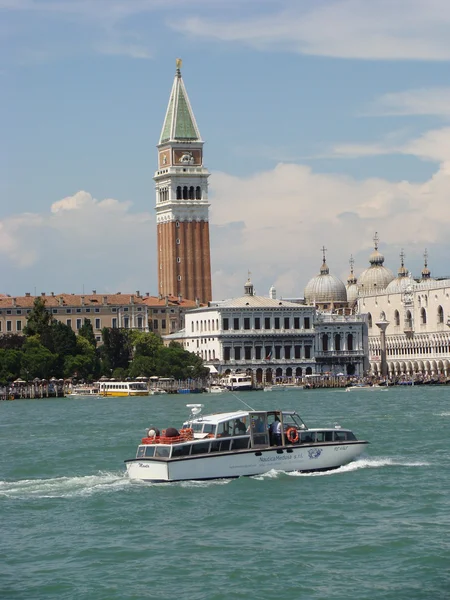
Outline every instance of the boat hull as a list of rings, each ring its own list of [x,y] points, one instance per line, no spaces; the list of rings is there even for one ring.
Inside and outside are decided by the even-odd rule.
[[[170,482],[188,480],[196,480],[230,478],[245,476],[261,475],[271,470],[308,472],[332,470],[350,463],[364,452],[367,442],[352,442],[341,444],[303,445],[265,448],[246,450],[215,455],[200,455],[170,459],[141,458],[125,461],[130,479],[151,482]]]

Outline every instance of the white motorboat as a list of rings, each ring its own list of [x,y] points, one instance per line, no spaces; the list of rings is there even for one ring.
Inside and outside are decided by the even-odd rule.
[[[163,395],[168,393],[167,391],[161,388],[151,388],[149,392],[150,395]]]
[[[344,389],[348,392],[352,391],[365,390],[377,391],[378,390],[387,390],[387,387],[378,385],[359,384],[355,384],[350,386]]]
[[[229,390],[236,391],[244,391],[253,389],[253,384],[252,377],[248,375],[242,374],[232,374],[221,380],[221,384]]]
[[[268,385],[264,387],[263,391],[266,392],[286,391],[286,386],[280,384],[277,384],[273,385]]]
[[[70,388],[67,392],[68,395],[73,396],[100,396],[99,385],[93,385],[75,385]]]
[[[216,394],[226,392],[229,390],[225,387],[217,385],[212,385],[207,391],[210,393]]]
[[[161,431],[153,427],[147,430],[147,437],[143,438],[137,449],[136,457],[125,461],[129,479],[151,482],[166,482],[230,478],[263,474],[273,469],[307,472],[332,470],[350,463],[363,453],[368,442],[358,440],[350,430],[337,426],[333,428],[308,428],[295,411],[261,411],[249,410],[201,415],[202,405],[186,405],[193,411],[180,430],[171,428]]]

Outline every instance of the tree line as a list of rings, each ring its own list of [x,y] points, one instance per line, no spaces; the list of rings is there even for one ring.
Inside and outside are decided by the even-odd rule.
[[[158,335],[135,330],[108,328],[102,330],[102,344],[98,347],[91,322],[87,317],[76,335],[70,327],[56,320],[46,308],[43,298],[36,298],[22,335],[14,334],[7,334],[0,336],[0,384],[4,385],[18,378],[28,381],[35,379],[72,378],[89,382],[97,380],[102,376],[111,377],[118,379],[155,376],[179,379],[199,378],[207,376],[209,372],[204,366],[202,359],[195,354],[185,350],[178,344],[172,341],[167,348]]]

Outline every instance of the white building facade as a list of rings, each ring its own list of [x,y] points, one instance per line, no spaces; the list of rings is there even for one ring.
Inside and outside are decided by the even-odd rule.
[[[450,376],[450,279],[440,280],[425,279],[418,282],[407,276],[407,285],[395,293],[389,293],[388,289],[382,291],[365,293],[361,291],[358,300],[358,312],[367,314],[369,341],[369,356],[371,372],[376,375],[381,372],[381,344],[380,331],[376,324],[377,321],[387,320],[389,324],[386,330],[386,356],[388,372],[391,377],[416,374],[429,377]]]
[[[367,326],[362,315],[345,316],[320,314],[315,307],[273,298],[253,295],[253,285],[248,281],[245,287],[245,296],[221,302],[211,302],[208,307],[195,309],[186,313],[184,330],[164,338],[165,342],[177,341],[187,350],[199,354],[207,364],[215,367],[220,375],[238,371],[250,373],[258,384],[279,380],[298,380],[306,375],[325,373],[336,374],[340,372],[350,375],[363,375],[367,358]]]

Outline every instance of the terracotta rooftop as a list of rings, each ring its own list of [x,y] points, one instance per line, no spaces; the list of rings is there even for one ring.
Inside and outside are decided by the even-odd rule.
[[[30,293],[23,296],[11,296],[0,293],[0,308],[32,308],[34,303],[35,298],[39,297],[43,299],[47,307],[56,307],[60,306],[73,307],[79,307],[83,306],[90,307],[108,306],[139,305],[145,304],[149,307],[178,306],[185,308],[197,308],[196,301],[183,299],[176,296],[160,297],[147,295],[143,296],[138,293],[132,294],[119,292],[114,294],[69,294],[65,293],[53,294],[42,294],[39,296],[32,296]]]

